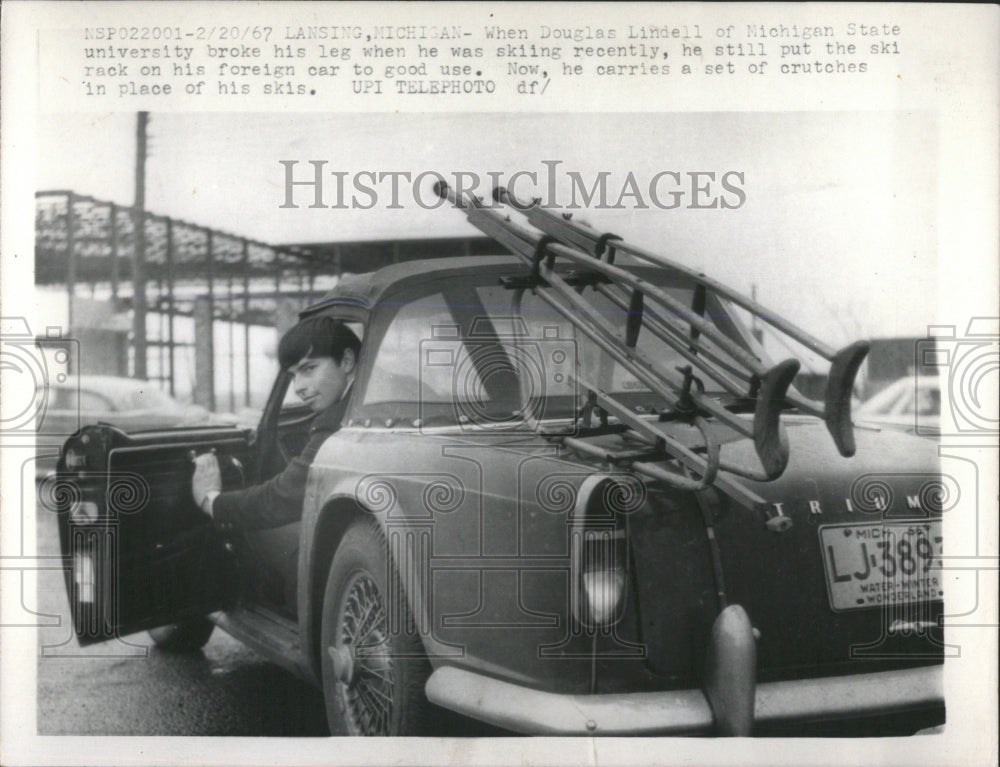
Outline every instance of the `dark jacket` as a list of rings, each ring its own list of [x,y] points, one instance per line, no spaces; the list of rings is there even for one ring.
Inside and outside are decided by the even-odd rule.
[[[257,530],[277,527],[298,521],[301,517],[309,468],[318,451],[327,438],[338,430],[347,405],[347,395],[314,418],[310,428],[309,439],[301,454],[291,460],[283,471],[268,481],[245,489],[220,493],[215,499],[212,509],[214,521],[223,529]]]

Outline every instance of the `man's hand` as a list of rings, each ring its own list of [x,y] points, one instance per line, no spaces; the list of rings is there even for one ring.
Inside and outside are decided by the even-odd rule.
[[[220,471],[218,461],[213,452],[200,455],[194,458],[195,468],[192,480],[192,495],[196,504],[208,515],[212,516],[212,503],[215,497],[220,493],[222,488]]]

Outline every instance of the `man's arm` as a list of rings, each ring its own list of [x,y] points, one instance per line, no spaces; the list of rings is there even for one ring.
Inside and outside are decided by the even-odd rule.
[[[211,515],[220,528],[252,530],[277,527],[300,520],[310,463],[327,435],[317,434],[312,436],[303,453],[292,460],[281,473],[261,484],[244,489],[221,493],[215,497],[212,503]]]
[[[221,481],[215,455],[206,454],[198,457],[192,487],[196,503],[223,529],[237,529],[250,530],[274,528],[300,520],[310,465],[325,440],[338,429],[346,402],[341,402],[323,413],[314,421],[309,440],[300,455],[291,460],[282,472],[264,483],[240,490],[221,492]]]
[[[249,488],[221,493],[221,476],[215,455],[207,453],[195,458],[196,468],[192,483],[192,494],[200,509],[211,517],[221,529],[261,529],[280,526],[296,521],[300,516],[309,463],[303,461],[301,456],[294,459],[283,472],[267,482]]]

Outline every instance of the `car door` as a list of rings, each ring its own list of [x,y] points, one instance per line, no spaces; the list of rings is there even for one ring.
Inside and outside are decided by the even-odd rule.
[[[41,504],[58,512],[62,553],[68,563],[67,584],[75,632],[82,646],[219,610],[233,604],[237,596],[238,573],[227,543],[191,497],[192,455],[215,449],[222,469],[224,488],[240,487],[244,481],[244,467],[253,461],[249,431],[231,427],[176,429],[130,435],[109,425],[88,425],[66,442],[52,484],[40,488]]]
[[[300,538],[300,523],[296,521],[274,528],[234,532],[231,541],[242,577],[240,586],[249,603],[276,611],[291,618],[295,618],[295,591]],[[296,405],[288,390],[289,377],[280,372],[260,422],[255,462],[248,466],[247,485],[262,483],[281,473],[289,462],[302,451],[308,440],[310,427],[315,414],[303,405]]]

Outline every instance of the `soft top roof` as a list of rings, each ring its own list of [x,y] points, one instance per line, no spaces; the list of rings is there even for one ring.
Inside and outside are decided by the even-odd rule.
[[[480,275],[485,270],[495,270],[499,272],[511,269],[524,268],[517,257],[509,256],[475,256],[420,260],[391,265],[373,272],[342,277],[338,284],[321,299],[308,307],[301,313],[302,317],[317,313],[332,305],[353,305],[362,310],[369,310],[376,305],[387,295],[423,282],[433,282],[463,273]]]
[[[387,296],[392,295],[416,285],[438,282],[445,278],[467,274],[481,279],[491,275],[497,278],[506,274],[527,273],[529,267],[515,255],[481,255],[409,261],[384,267],[373,272],[346,275],[321,299],[304,309],[300,314],[302,318],[321,312],[333,306],[341,307],[350,306],[361,315],[365,315]],[[656,271],[654,267],[630,263],[627,257],[621,259],[623,266],[631,271]],[[673,281],[679,284],[689,282],[685,276],[671,275]]]

